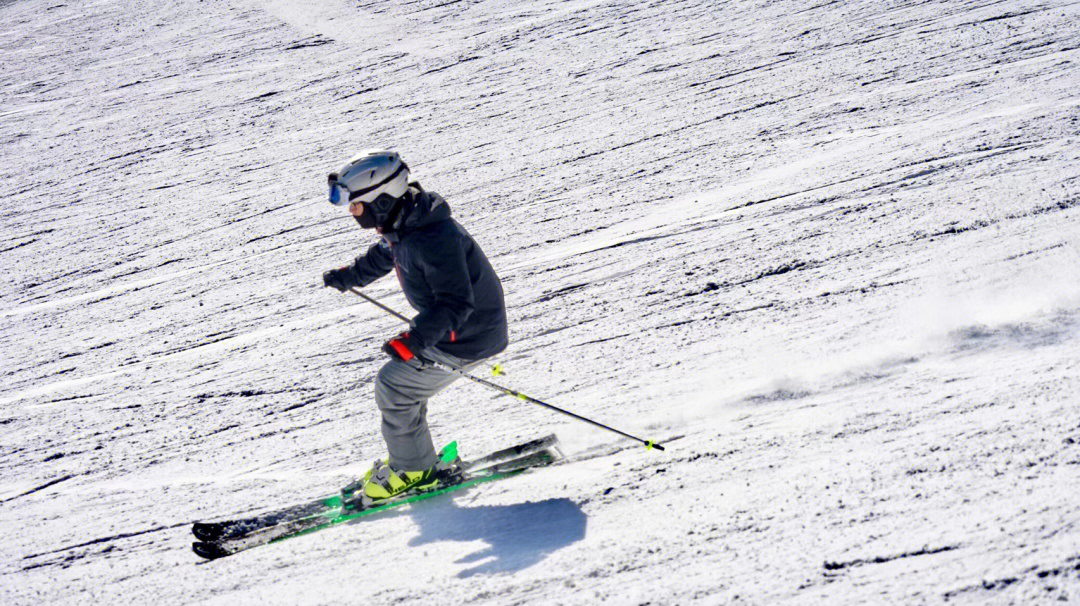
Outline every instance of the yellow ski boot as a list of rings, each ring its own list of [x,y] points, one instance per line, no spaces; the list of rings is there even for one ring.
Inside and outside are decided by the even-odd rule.
[[[395,471],[388,464],[387,460],[377,460],[371,469],[364,475],[363,493],[366,499],[373,503],[395,497],[406,492],[418,492],[433,489],[439,485],[439,476],[436,465],[427,470],[417,471]]]

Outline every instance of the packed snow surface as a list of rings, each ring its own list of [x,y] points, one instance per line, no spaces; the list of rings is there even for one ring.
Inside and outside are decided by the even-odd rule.
[[[7,604],[434,604],[795,604],[1080,602],[1080,3],[1060,1],[504,1],[79,1],[0,0],[0,374],[0,603]],[[347,263],[374,240],[325,200],[325,176],[362,148],[399,149],[423,185],[444,195],[503,277],[512,336],[500,382],[667,446],[662,453],[462,381],[430,403],[436,442],[457,439],[466,458],[550,432],[561,435],[568,462],[206,564],[190,552],[190,522],[247,515],[334,492],[383,454],[371,381],[384,359],[378,348],[401,324],[358,298],[321,287],[321,272]],[[397,309],[408,309],[391,276],[366,290]]]

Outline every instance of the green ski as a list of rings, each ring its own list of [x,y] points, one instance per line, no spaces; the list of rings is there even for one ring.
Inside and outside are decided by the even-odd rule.
[[[539,440],[502,450],[462,466],[463,474],[457,483],[424,492],[403,494],[395,499],[364,507],[362,503],[345,501],[339,496],[316,500],[305,506],[283,510],[283,512],[304,512],[301,516],[254,528],[240,536],[226,535],[216,540],[194,542],[192,547],[196,554],[207,559],[216,559],[255,547],[314,532],[340,523],[374,514],[396,507],[424,500],[479,484],[515,476],[533,467],[546,466],[562,458],[553,435]],[[440,453],[447,464],[457,458],[456,442],[448,446]],[[259,517],[230,523],[239,524],[258,522]]]

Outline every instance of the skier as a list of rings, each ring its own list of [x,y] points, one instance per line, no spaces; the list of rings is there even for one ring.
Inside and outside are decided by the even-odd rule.
[[[323,285],[342,291],[365,286],[394,269],[409,304],[418,312],[411,322],[411,329],[388,340],[381,349],[391,358],[378,372],[374,396],[382,416],[382,433],[390,456],[377,461],[364,477],[363,493],[372,503],[410,491],[436,488],[448,470],[440,468],[426,419],[428,399],[453,382],[459,376],[426,364],[432,360],[466,371],[505,349],[509,341],[502,284],[479,246],[451,214],[447,202],[437,193],[426,191],[416,181],[409,181],[409,168],[394,151],[371,150],[360,153],[339,171],[329,175],[330,203],[347,208],[362,228],[376,230],[382,237],[349,266],[324,272]]]

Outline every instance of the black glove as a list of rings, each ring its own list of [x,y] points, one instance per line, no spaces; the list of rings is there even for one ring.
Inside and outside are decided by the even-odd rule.
[[[420,355],[424,347],[422,338],[417,334],[413,332],[404,332],[386,342],[382,349],[386,353],[392,358],[402,361],[416,368],[421,368],[425,365],[425,361]]]
[[[338,269],[330,270],[323,274],[324,287],[332,287],[342,292],[346,291],[352,287],[359,286],[355,279],[350,266],[345,266]]]

